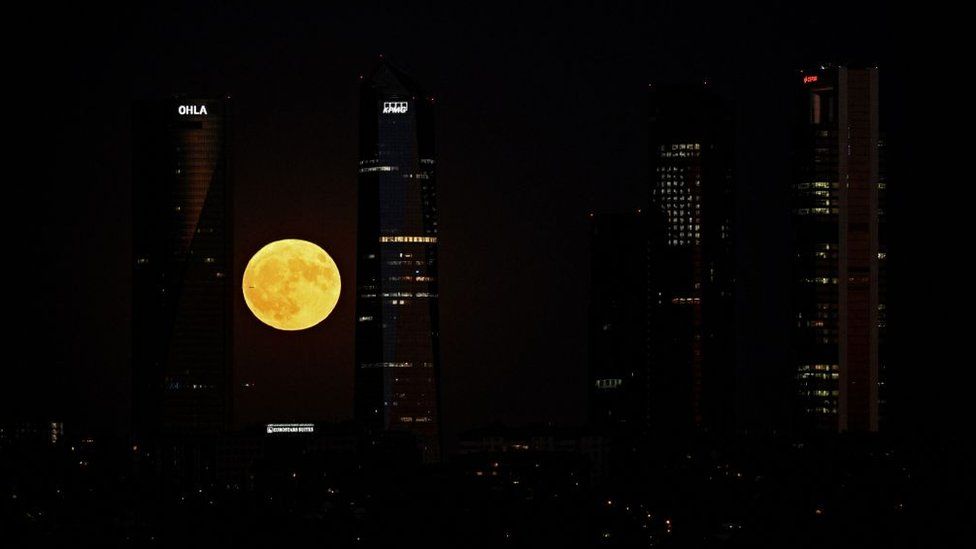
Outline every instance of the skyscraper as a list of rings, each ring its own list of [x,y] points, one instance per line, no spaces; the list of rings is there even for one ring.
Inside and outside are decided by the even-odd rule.
[[[664,315],[661,263],[667,257],[664,244],[665,227],[663,214],[655,209],[639,209],[633,212],[591,214],[591,286],[589,312],[589,413],[592,426],[620,435],[637,435],[651,431],[659,434],[671,431],[674,426],[674,412],[687,398],[676,397],[674,389],[678,384],[671,369],[662,367],[662,361],[669,357],[670,318]]]
[[[651,401],[649,371],[651,359],[651,305],[648,299],[655,299],[649,279],[649,262],[653,253],[649,222],[641,211],[627,213],[605,214],[591,214],[591,286],[589,310],[589,392],[590,420],[594,426],[615,431],[638,433],[648,428],[651,414]]]
[[[795,245],[794,266],[794,333],[795,373],[799,419],[803,426],[835,431],[875,431],[878,427],[879,393],[879,328],[884,326],[884,310],[880,290],[886,255],[880,236],[884,187],[880,175],[879,152],[878,69],[857,69],[833,65],[797,74],[794,148],[793,217]]]
[[[425,96],[411,78],[385,60],[362,83],[360,99],[360,149],[358,199],[355,410],[357,419],[373,431],[406,431],[415,434],[424,460],[437,461],[440,453],[439,382],[440,371],[438,309],[437,248],[438,240],[432,99]]]
[[[134,179],[133,430],[136,440],[150,442],[160,438],[214,435],[228,425],[230,414],[232,256],[231,245],[231,189],[229,167],[229,99],[174,97],[167,100],[139,105],[134,112]]]
[[[657,321],[659,346],[654,358],[651,383],[667,386],[672,426],[678,430],[726,430],[731,428],[735,371],[734,324],[734,242],[733,125],[729,108],[707,84],[652,87],[650,91],[650,162],[652,206],[664,215],[664,247],[660,259],[652,264],[659,280]]]

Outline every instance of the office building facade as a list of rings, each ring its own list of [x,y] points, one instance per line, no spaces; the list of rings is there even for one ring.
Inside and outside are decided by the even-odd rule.
[[[160,438],[216,435],[230,424],[230,387],[232,351],[232,216],[229,144],[230,104],[227,98],[173,97],[163,101],[139,104],[134,111],[133,169],[134,173],[133,247],[134,275],[133,318],[133,432],[137,441],[151,442]]]
[[[796,77],[796,104],[794,145],[793,218],[794,234],[793,319],[795,323],[793,344],[797,418],[801,427],[829,431],[877,431],[879,422],[879,391],[881,384],[880,344],[886,322],[881,281],[888,256],[881,237],[885,188],[880,172],[880,140],[878,100],[878,71],[874,68],[858,69],[839,66],[827,66],[800,72]]]
[[[440,374],[438,292],[438,240],[433,115],[433,101],[403,72],[384,60],[362,83],[360,102],[360,151],[358,193],[355,407],[356,418],[371,431],[402,431],[414,434],[424,460],[437,461],[440,455],[439,383]]]
[[[640,432],[648,428],[651,411],[649,376],[651,344],[650,305],[649,265],[651,241],[645,216],[637,212],[590,214],[591,284],[589,311],[589,367],[588,372],[590,420],[594,426],[611,431]]]
[[[679,432],[700,431],[725,431],[733,428],[733,397],[736,367],[734,325],[735,296],[733,145],[733,123],[729,107],[706,83],[690,85],[652,86],[650,90],[650,180],[652,208],[663,215],[663,248],[659,258],[651,265],[659,282],[656,318],[658,346],[652,365],[651,381],[668,400],[668,425]]]

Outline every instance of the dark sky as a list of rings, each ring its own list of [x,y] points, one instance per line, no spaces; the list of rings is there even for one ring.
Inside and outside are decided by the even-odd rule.
[[[570,424],[584,421],[588,271],[587,212],[638,208],[647,200],[645,95],[648,82],[709,79],[736,104],[740,282],[738,367],[750,422],[764,423],[781,405],[766,380],[785,367],[786,309],[789,85],[797,67],[827,61],[879,64],[882,73],[882,118],[897,151],[906,151],[904,69],[885,2],[825,2],[814,3],[686,2],[578,2],[531,8],[522,3],[401,4],[357,2],[353,8],[321,3],[237,3],[100,10],[87,5],[34,20],[37,31],[20,45],[25,58],[23,85],[33,109],[18,108],[37,170],[17,187],[17,204],[39,204],[36,218],[20,223],[28,266],[17,288],[30,316],[16,332],[18,388],[10,400],[20,412],[63,415],[87,430],[124,432],[128,429],[130,349],[131,218],[130,108],[133,101],[176,93],[228,93],[235,98],[236,279],[252,253],[270,240],[296,236],[318,242],[335,257],[345,282],[338,309],[327,321],[303,333],[275,332],[257,322],[236,295],[236,381],[256,384],[238,399],[238,417],[243,422],[270,419],[342,419],[351,416],[352,394],[358,83],[382,52],[410,72],[437,98],[444,414],[448,433],[497,420],[518,423],[548,420]],[[901,329],[909,332],[915,303],[906,297]],[[893,190],[894,211],[907,211],[908,194]],[[913,266],[892,279],[909,287]]]

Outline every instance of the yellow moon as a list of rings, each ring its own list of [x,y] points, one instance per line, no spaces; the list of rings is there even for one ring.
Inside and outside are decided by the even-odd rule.
[[[287,239],[271,242],[260,249],[249,261],[244,272],[242,287],[245,301],[250,310],[261,322],[280,330],[295,331],[309,328],[323,321],[333,310],[339,298],[341,287],[340,274],[335,263],[325,250],[310,242],[297,239]]]

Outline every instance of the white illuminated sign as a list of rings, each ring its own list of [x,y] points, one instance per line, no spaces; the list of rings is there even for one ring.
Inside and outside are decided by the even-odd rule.
[[[208,115],[207,109],[205,105],[180,105],[178,108],[178,113],[181,115]]]
[[[383,113],[386,114],[394,113],[399,114],[406,113],[408,109],[408,102],[405,101],[401,102],[383,102]]]
[[[314,433],[314,424],[308,423],[286,423],[284,424],[266,424],[266,434],[291,433]]]

